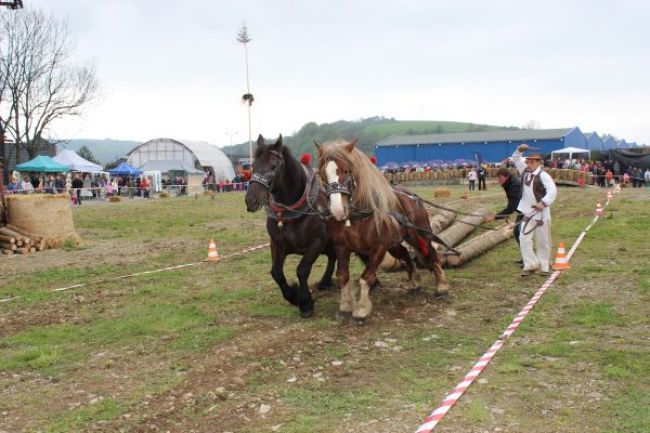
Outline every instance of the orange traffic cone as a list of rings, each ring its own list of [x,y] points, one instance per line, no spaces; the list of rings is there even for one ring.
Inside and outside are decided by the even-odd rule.
[[[596,210],[595,212],[597,216],[602,216],[603,214],[603,209],[601,205],[600,201],[598,201],[596,206]]]
[[[569,264],[566,258],[565,250],[565,246],[563,242],[559,242],[558,251],[556,257],[555,263],[553,266],[553,270],[564,270],[570,268]]]
[[[219,262],[220,260],[219,254],[218,254],[215,241],[212,238],[209,243],[208,254],[207,261],[215,262]]]

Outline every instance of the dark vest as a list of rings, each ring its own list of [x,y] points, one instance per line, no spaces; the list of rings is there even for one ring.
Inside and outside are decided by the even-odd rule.
[[[545,170],[541,170],[538,174],[534,176],[532,184],[533,191],[536,201],[539,202],[546,194],[546,190],[540,178],[540,173]],[[525,182],[529,172],[523,172],[521,181],[522,181],[520,200],[523,195],[523,191],[526,184]]]

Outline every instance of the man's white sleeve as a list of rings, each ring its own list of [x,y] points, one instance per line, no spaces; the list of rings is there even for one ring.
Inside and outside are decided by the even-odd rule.
[[[523,155],[519,150],[515,150],[512,156],[512,159],[516,167],[520,174],[524,174],[523,173],[526,168],[526,163],[524,162]]]
[[[557,194],[557,189],[555,184],[551,176],[547,172],[543,171],[540,174],[540,179],[546,190],[546,194],[541,200],[548,208],[553,203],[556,198]]]

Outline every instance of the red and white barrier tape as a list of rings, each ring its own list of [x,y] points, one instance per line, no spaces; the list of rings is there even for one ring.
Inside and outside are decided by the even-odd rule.
[[[424,421],[416,431],[416,433],[427,433],[431,432],[446,414],[455,404],[492,359],[496,352],[502,348],[507,340],[515,331],[535,305],[562,272],[562,270],[558,270],[553,272],[537,291],[523,309],[519,312],[501,335],[483,355],[479,359],[463,379],[443,400],[443,401]],[[567,261],[569,261],[591,227],[597,222],[600,217],[596,216],[588,226],[583,230],[574,243],[567,255]],[[609,205],[609,200],[605,205]]]
[[[139,276],[152,274],[194,266],[210,262],[203,260],[203,261],[191,263],[176,265],[158,269],[129,274],[121,276],[108,278],[87,283],[83,283],[65,287],[49,290],[53,292],[58,292],[87,286],[91,284],[96,284]],[[221,256],[222,260],[245,254],[269,246],[270,242],[253,247],[244,249],[244,250],[226,255]],[[20,296],[10,298],[0,299],[0,303],[7,302],[20,298]]]

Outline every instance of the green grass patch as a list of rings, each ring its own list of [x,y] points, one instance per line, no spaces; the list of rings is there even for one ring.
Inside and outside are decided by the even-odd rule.
[[[574,310],[570,315],[571,320],[573,323],[589,327],[597,327],[605,325],[620,325],[624,324],[624,317],[615,311],[614,306],[610,303],[599,302],[593,303],[584,302],[577,305]]]
[[[61,433],[75,431],[83,431],[87,425],[93,422],[113,420],[123,414],[128,410],[128,405],[112,399],[104,399],[93,405],[75,410],[70,413],[61,413],[58,418],[50,423],[44,430],[49,433]]]
[[[604,430],[604,433],[647,433],[650,425],[650,392],[648,386],[642,387],[634,385],[619,392],[606,407],[609,414],[606,424],[610,424],[610,426]]]
[[[159,303],[152,304],[130,305],[125,306],[117,317],[104,317],[83,325],[73,325],[69,324],[35,327],[16,334],[1,341],[0,346],[4,349],[0,355],[0,369],[16,369],[27,368],[51,370],[58,370],[86,357],[92,349],[131,345],[141,342],[157,340],[162,337],[169,337],[174,343],[172,347],[180,349],[198,349],[230,337],[234,334],[234,330],[213,325],[213,316],[203,313],[197,306]]]

